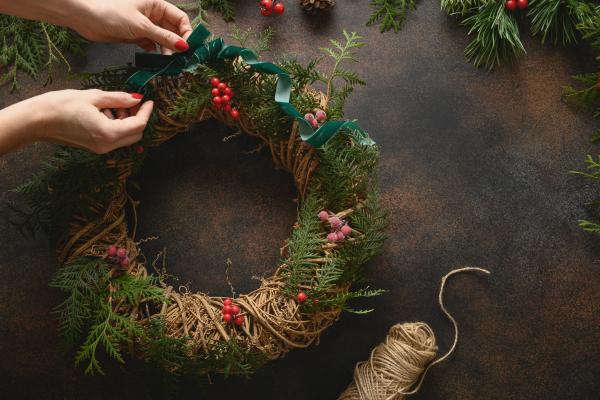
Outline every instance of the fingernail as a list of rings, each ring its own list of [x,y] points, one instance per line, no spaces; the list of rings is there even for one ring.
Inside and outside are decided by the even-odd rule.
[[[143,98],[144,97],[143,94],[135,92],[133,93],[131,93],[131,94],[134,99],[138,99],[138,100]]]
[[[189,48],[189,46],[187,42],[181,39],[176,42],[175,47],[178,51],[187,51]]]

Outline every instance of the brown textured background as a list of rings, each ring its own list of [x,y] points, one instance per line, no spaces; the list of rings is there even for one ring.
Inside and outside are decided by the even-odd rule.
[[[364,34],[368,45],[360,53],[363,62],[356,67],[369,83],[348,101],[347,116],[359,120],[381,147],[381,194],[391,213],[389,235],[384,254],[366,267],[369,284],[390,290],[388,294],[359,305],[377,308],[368,316],[346,315],[322,337],[320,346],[294,352],[257,373],[251,381],[232,379],[199,389],[189,381],[180,383],[178,399],[334,399],[352,378],[353,364],[364,359],[395,322],[422,320],[432,324],[444,351],[451,340],[451,328],[436,307],[436,293],[440,277],[455,266],[480,265],[494,272],[490,278],[473,275],[458,276],[449,283],[446,301],[461,325],[461,340],[453,358],[431,371],[417,399],[597,399],[599,391],[600,291],[598,239],[579,230],[576,221],[586,215],[582,204],[593,197],[593,187],[566,172],[581,167],[585,154],[596,150],[588,141],[593,122],[560,102],[561,87],[569,82],[569,75],[586,71],[590,59],[583,49],[563,50],[525,39],[529,54],[513,67],[503,67],[491,74],[475,69],[463,59],[466,32],[440,11],[438,2],[423,2],[399,34],[380,35],[376,27],[364,27],[369,10],[367,1],[341,0],[328,19],[306,18],[293,1],[287,0],[284,17],[263,19],[255,2],[238,2],[238,25],[258,29],[271,22],[277,31],[272,57],[293,51],[305,60],[316,55],[329,37],[339,37],[343,28]],[[152,152],[139,181],[142,186],[140,238],[158,234],[160,239],[145,246],[149,258],[166,246],[169,270],[192,288],[222,294],[229,293],[224,279],[225,259],[233,260],[233,283],[238,291],[245,292],[259,285],[253,277],[270,274],[278,260],[278,248],[288,234],[295,215],[294,192],[290,177],[272,169],[268,154],[244,155],[255,144],[245,137],[222,144],[225,127],[207,123]],[[47,285],[56,265],[44,238],[24,239],[2,221],[0,228],[0,393],[2,398],[61,399],[165,398],[164,387],[132,361],[124,366],[106,363],[107,376],[89,377],[73,367],[73,352],[63,348],[50,312],[61,296]],[[0,193],[14,187],[34,172],[50,148],[40,143],[0,159]],[[95,70],[133,60],[133,47],[93,44],[86,62],[76,65],[76,70]],[[44,91],[78,85],[59,78],[49,88],[29,80],[18,95],[11,95],[2,87],[1,106]],[[226,32],[226,25],[213,16],[211,30],[219,36]]]

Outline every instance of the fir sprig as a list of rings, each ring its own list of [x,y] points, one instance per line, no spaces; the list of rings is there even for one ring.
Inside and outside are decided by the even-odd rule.
[[[541,34],[543,44],[548,38],[555,44],[569,45],[577,41],[576,31],[576,26],[579,20],[577,13],[579,1],[573,0],[532,0],[530,4],[528,14],[531,18],[531,30],[533,35]]]
[[[398,32],[406,18],[408,13],[416,8],[416,0],[371,0],[371,6],[373,11],[366,25],[371,25],[379,23],[381,33],[391,30]]]

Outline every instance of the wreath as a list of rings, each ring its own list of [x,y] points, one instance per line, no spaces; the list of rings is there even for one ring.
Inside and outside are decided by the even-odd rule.
[[[351,286],[361,275],[361,266],[382,249],[386,219],[376,188],[377,146],[355,122],[343,120],[343,103],[356,84],[364,83],[355,73],[342,67],[345,61],[354,60],[354,50],[362,45],[361,36],[344,32],[345,42],[333,40],[325,52],[333,58],[334,69],[327,75],[317,70],[318,60],[304,65],[289,57],[277,64],[259,61],[257,54],[245,47],[225,45],[221,38],[207,42],[209,31],[199,25],[188,40],[190,51],[174,55],[144,54],[136,55],[136,68],[116,68],[85,76],[83,87],[140,91],[155,102],[155,111],[140,143],[102,156],[71,148],[60,148],[33,179],[16,190],[24,196],[28,209],[16,208],[19,225],[33,230],[43,228],[56,244],[60,266],[50,285],[64,291],[67,297],[56,309],[61,334],[79,345],[75,362],[85,364],[86,373],[103,372],[98,359],[99,349],[122,363],[124,350],[171,372],[186,370],[247,375],[266,361],[280,357],[290,350],[317,343],[322,332],[338,319],[342,310],[364,313],[371,310],[352,310],[347,304],[349,299],[379,295],[383,291],[366,288],[351,292]],[[171,287],[163,270],[151,274],[136,237],[136,201],[127,193],[129,178],[139,170],[150,148],[157,146],[198,122],[211,117],[260,140],[261,146],[269,149],[276,167],[291,172],[300,197],[297,221],[281,252],[281,261],[271,277],[263,279],[258,290],[233,298],[217,297]],[[312,87],[321,83],[326,89],[324,93]]]

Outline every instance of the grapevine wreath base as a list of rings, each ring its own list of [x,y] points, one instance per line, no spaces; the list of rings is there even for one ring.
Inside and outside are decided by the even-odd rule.
[[[103,372],[95,355],[99,348],[123,363],[122,349],[173,372],[188,367],[200,372],[247,373],[264,362],[280,357],[290,350],[317,343],[322,332],[338,319],[348,299],[376,295],[382,291],[363,289],[353,292],[349,288],[360,275],[360,266],[379,252],[383,243],[386,218],[375,189],[375,171],[378,155],[377,147],[353,121],[332,120],[341,115],[342,101],[350,90],[345,76],[346,92],[342,97],[334,90],[334,78],[342,76],[335,69],[326,80],[327,94],[311,89],[309,76],[317,72],[289,63],[295,74],[289,74],[273,64],[259,61],[249,49],[224,45],[221,39],[205,42],[209,32],[199,26],[188,40],[191,50],[174,56],[157,55],[145,69],[137,59],[137,72],[114,70],[90,77],[83,86],[122,90],[125,78],[128,89],[139,91],[155,101],[155,113],[140,145],[101,156],[70,149],[60,149],[48,170],[20,188],[40,221],[49,213],[55,231],[61,267],[51,284],[67,292],[67,298],[57,309],[61,332],[71,338],[85,337],[75,361],[87,364],[86,373]],[[136,202],[127,192],[127,181],[139,168],[148,148],[157,146],[181,132],[188,131],[192,123],[212,118],[260,140],[270,150],[275,166],[292,173],[299,195],[299,214],[291,236],[281,250],[282,261],[272,276],[264,279],[258,289],[233,299],[211,296],[167,285],[164,274],[151,275],[136,238]],[[345,45],[332,40],[336,69],[344,59],[352,58],[351,47],[359,47],[358,36],[347,34]],[[63,203],[76,200],[72,218],[67,218],[66,236],[57,220],[68,214]],[[278,126],[265,126],[265,117],[252,114],[268,109]],[[197,107],[182,113],[172,110],[203,97]],[[69,195],[68,191],[88,180],[90,190]]]

